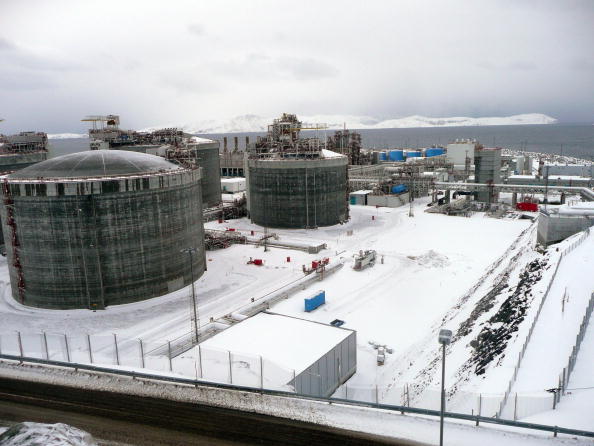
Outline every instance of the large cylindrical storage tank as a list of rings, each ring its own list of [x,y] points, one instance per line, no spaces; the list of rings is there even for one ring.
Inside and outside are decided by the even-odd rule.
[[[198,165],[202,168],[202,178],[201,182],[202,188],[202,199],[203,207],[206,208],[217,206],[221,201],[221,188],[220,165],[219,142],[214,141],[209,143],[188,144],[188,149],[192,149],[196,151],[196,157]]]
[[[389,152],[390,160],[391,161],[404,161],[404,155],[403,150],[392,150]]]
[[[324,150],[322,157],[311,159],[298,159],[276,158],[266,159],[258,158],[248,159],[248,199],[250,216],[253,222],[264,227],[281,228],[310,228],[334,225],[348,220],[348,157]]]
[[[134,302],[169,293],[188,285],[202,275],[205,269],[204,236],[202,217],[200,170],[182,168],[160,157],[128,151],[98,150],[65,155],[45,161],[7,176],[3,186],[2,227],[6,240],[7,256],[13,297],[25,305],[52,309],[103,308],[110,305]],[[196,249],[191,256],[180,252],[187,247]]]

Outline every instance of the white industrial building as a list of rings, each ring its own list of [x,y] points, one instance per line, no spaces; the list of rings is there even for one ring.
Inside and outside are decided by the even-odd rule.
[[[356,331],[278,314],[263,312],[236,324],[200,344],[203,349],[212,349],[235,352],[254,357],[261,357],[274,361],[278,366],[294,372],[286,383],[278,383],[292,385],[297,393],[312,396],[328,397],[334,393],[338,387],[351,377],[356,372]]]

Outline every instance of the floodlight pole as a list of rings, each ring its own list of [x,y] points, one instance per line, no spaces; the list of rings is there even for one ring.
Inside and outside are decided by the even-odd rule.
[[[445,402],[445,367],[446,345],[450,344],[452,335],[452,331],[445,329],[441,329],[439,333],[438,341],[442,346],[442,366],[441,389],[441,399],[440,422],[440,440],[439,445],[443,446],[443,430],[444,424]]]
[[[194,280],[193,262],[193,258],[192,254],[196,252],[196,248],[185,248],[179,252],[184,252],[189,254],[190,260],[191,280],[192,298],[194,318],[194,327],[196,339],[196,343],[199,344],[198,318],[195,293]]]
[[[441,398],[440,421],[440,446],[443,446],[443,431],[444,423],[445,401],[445,361],[446,345],[444,342],[442,345],[442,366],[441,389]]]

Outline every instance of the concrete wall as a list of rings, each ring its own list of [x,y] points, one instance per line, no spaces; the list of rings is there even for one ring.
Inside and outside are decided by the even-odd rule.
[[[446,159],[450,162],[454,164],[465,166],[467,155],[470,159],[470,165],[474,164],[474,157],[475,143],[473,142],[468,143],[452,143],[447,145]]]
[[[559,242],[589,227],[594,225],[594,217],[580,216],[560,216],[557,214],[549,214],[544,211],[540,211],[538,219],[537,242],[545,246]]]
[[[349,379],[356,371],[356,332],[352,330],[351,334],[303,372],[296,376],[294,385],[297,393],[302,395],[328,397],[334,393],[338,387]]]

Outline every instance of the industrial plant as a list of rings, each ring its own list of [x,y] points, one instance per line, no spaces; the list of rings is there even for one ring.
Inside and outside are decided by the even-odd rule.
[[[17,170],[47,159],[48,151],[48,139],[47,134],[43,132],[25,131],[17,134],[9,135],[4,135],[0,133],[0,174]],[[4,120],[0,118],[0,123]]]
[[[188,285],[205,271],[204,238],[202,215],[200,171],[181,167],[157,156],[125,151],[98,150],[65,155],[47,160],[6,176],[2,182],[3,203],[0,209],[13,298],[22,304],[44,308],[61,309],[86,308],[96,310],[112,305],[134,302],[169,293]],[[192,247],[196,251],[190,260],[180,250]]]
[[[89,150],[48,159],[46,134],[27,132],[2,139],[2,156],[39,156],[44,160],[20,169],[13,165],[2,177],[1,221],[6,254],[0,265],[7,286],[1,310],[13,315],[8,334],[0,329],[0,353],[19,363],[31,358],[60,367],[73,367],[150,379],[183,380],[184,392],[206,385],[228,393],[235,387],[257,389],[257,395],[281,391],[286,398],[300,397],[388,407],[438,410],[439,397],[447,398],[448,409],[484,421],[535,415],[556,404],[563,391],[536,393],[518,371],[539,317],[561,314],[554,322],[573,335],[585,307],[594,312],[594,298],[581,270],[591,267],[586,250],[594,247],[590,229],[594,221],[593,163],[483,144],[471,138],[423,147],[368,148],[360,131],[302,122],[295,114],[283,113],[258,135],[197,136],[175,127],[142,131],[120,129],[119,115],[89,116]],[[447,352],[451,363],[447,393],[436,390],[439,361]],[[567,387],[568,367],[551,372],[537,385]],[[452,329],[447,344],[437,344],[439,330],[445,323]]]
[[[204,209],[218,206],[221,201],[219,149],[219,143],[212,140],[195,137],[176,128],[170,128],[160,129],[148,132],[139,132],[132,130],[125,130],[120,128],[120,117],[116,115],[91,115],[81,120],[85,122],[90,122],[92,126],[89,130],[90,146],[91,150],[105,149],[135,151],[159,156],[190,169],[201,167],[203,171],[202,176],[202,201]]]
[[[343,223],[348,220],[348,198],[347,177],[348,157],[326,149],[323,140],[318,137],[301,137],[300,132],[305,129],[321,130],[324,126],[304,127],[295,115],[285,114],[280,118],[275,120],[269,127],[267,136],[258,139],[248,152],[247,159],[246,177],[248,186],[247,203],[250,218],[256,224],[267,227],[280,228],[313,228]]]

